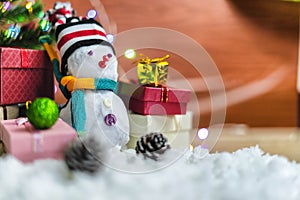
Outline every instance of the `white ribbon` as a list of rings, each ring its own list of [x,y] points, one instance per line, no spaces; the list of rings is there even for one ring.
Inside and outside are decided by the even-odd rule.
[[[42,152],[43,150],[43,135],[40,131],[36,129],[29,123],[28,118],[19,118],[15,120],[18,127],[19,126],[24,125],[28,131],[32,133],[33,135],[33,152]]]

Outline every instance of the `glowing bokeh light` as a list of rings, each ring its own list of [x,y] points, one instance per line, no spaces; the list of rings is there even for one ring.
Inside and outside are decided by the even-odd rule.
[[[197,134],[199,139],[202,140],[204,140],[208,137],[209,133],[208,129],[206,128],[203,128],[199,129]]]
[[[130,59],[134,59],[136,57],[136,53],[134,49],[127,49],[124,53],[125,58]]]
[[[112,44],[114,41],[114,35],[112,34],[106,34],[106,35],[108,42]]]
[[[87,12],[87,16],[85,17],[90,18],[96,18],[97,14],[97,11],[93,9],[92,9]]]

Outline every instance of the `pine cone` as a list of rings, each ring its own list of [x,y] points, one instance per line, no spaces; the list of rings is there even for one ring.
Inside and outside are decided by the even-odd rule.
[[[91,174],[96,172],[100,170],[102,165],[101,162],[101,158],[100,154],[102,150],[98,141],[92,136],[89,136],[85,138],[79,138],[70,143],[68,147],[65,149],[64,154],[64,159],[68,167],[71,171],[81,171],[91,173]]]
[[[162,135],[164,134],[160,133],[154,132],[141,137],[137,142],[136,144],[136,148],[135,149],[137,154],[140,153],[142,153],[146,159],[146,157],[153,159],[154,160],[158,160],[160,154],[163,154],[166,150],[170,148],[170,145],[166,144],[167,142],[167,138]]]

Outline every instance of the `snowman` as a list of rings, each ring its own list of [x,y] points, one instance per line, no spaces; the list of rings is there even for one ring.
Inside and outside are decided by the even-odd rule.
[[[113,46],[107,40],[105,31],[99,22],[92,19],[83,19],[76,17],[71,17],[60,21],[56,29],[57,47],[61,55],[61,72],[63,76],[60,83],[67,88],[71,95],[70,100],[66,108],[62,109],[60,116],[62,119],[72,125],[77,131],[79,136],[90,134],[94,134],[99,140],[102,146],[108,147],[121,146],[125,146],[129,140],[129,122],[126,108],[121,99],[115,94],[117,87],[118,71],[118,63]]]

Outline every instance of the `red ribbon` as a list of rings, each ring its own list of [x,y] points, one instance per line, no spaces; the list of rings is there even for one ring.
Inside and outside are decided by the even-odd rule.
[[[161,102],[168,102],[168,96],[169,88],[168,88],[164,86],[162,86],[161,91]]]
[[[151,84],[146,84],[143,86],[150,87],[161,88],[161,102],[168,102],[168,98],[169,88],[165,86],[159,85],[154,84],[156,83],[149,83]]]
[[[22,49],[20,50],[21,58],[21,67],[24,68],[28,68],[29,66],[28,54],[28,50],[26,49]]]

